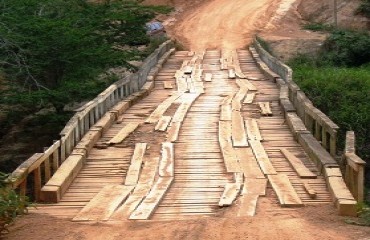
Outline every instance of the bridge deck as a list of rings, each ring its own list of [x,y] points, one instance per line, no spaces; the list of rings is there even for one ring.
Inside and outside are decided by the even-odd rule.
[[[204,82],[205,92],[196,99],[188,112],[180,130],[179,137],[174,144],[175,160],[174,181],[168,191],[160,202],[151,219],[181,219],[189,217],[214,216],[223,214],[218,204],[226,183],[231,183],[235,180],[233,174],[227,173],[218,138],[218,123],[220,119],[220,104],[228,94],[237,92],[239,88],[234,79],[229,79],[228,71],[220,69],[221,52],[216,50],[207,50],[202,63],[203,74],[212,72],[212,82]],[[155,87],[149,96],[145,98],[127,110],[121,117],[121,122],[116,123],[105,133],[96,146],[108,141],[117,134],[124,125],[130,122],[142,123],[138,129],[121,143],[104,149],[93,148],[89,155],[83,168],[71,185],[59,203],[39,206],[37,212],[72,219],[104,186],[112,184],[124,184],[126,175],[136,143],[147,143],[149,147],[144,156],[144,163],[161,156],[161,144],[166,141],[166,132],[153,131],[155,124],[143,124],[145,120],[157,107],[162,102],[176,91],[176,82],[174,76],[185,60],[191,60],[192,56],[185,51],[178,51],[173,54],[160,71],[155,80]],[[241,69],[258,89],[255,99],[252,104],[242,104],[241,113],[244,119],[250,118],[256,119],[263,139],[262,144],[273,166],[278,173],[286,174],[304,204],[325,203],[331,202],[324,178],[320,176],[314,164],[308,157],[301,146],[295,141],[284,118],[283,112],[279,104],[279,91],[276,84],[266,78],[258,68],[251,55],[247,50],[237,50]],[[316,179],[304,180],[300,178],[280,151],[281,148],[286,148],[297,157],[313,172],[319,175]],[[272,116],[262,116],[257,102],[270,102],[272,112]],[[312,200],[303,186],[307,180],[317,193],[317,197]],[[275,209],[280,208],[277,196],[272,190],[268,190],[266,197],[273,200]],[[166,116],[173,116],[181,100],[177,101],[166,112]],[[164,89],[164,82],[172,83],[174,89]],[[249,147],[249,154],[252,154]]]

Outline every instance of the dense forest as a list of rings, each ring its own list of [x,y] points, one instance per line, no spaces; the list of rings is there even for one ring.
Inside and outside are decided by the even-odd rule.
[[[127,71],[133,71],[137,68],[130,61],[140,61],[150,54],[162,39],[150,39],[146,32],[145,23],[153,19],[156,14],[171,11],[168,7],[154,7],[142,6],[136,1],[106,1],[100,4],[90,4],[83,0],[19,0],[17,1],[1,1],[0,10],[0,72],[0,110],[0,169],[4,171],[11,171],[32,152],[41,151],[43,146],[48,146],[53,139],[57,139],[58,133],[71,116],[73,107],[94,97]],[[37,137],[37,142],[33,141]]]

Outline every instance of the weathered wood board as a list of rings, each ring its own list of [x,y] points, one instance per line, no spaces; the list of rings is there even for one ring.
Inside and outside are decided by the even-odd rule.
[[[317,175],[312,172],[304,165],[300,159],[299,159],[293,154],[286,149],[284,148],[280,150],[282,153],[289,162],[294,169],[296,171],[300,178],[317,178]]]
[[[140,124],[138,123],[129,123],[119,131],[108,143],[109,145],[121,143],[124,139],[138,128]]]
[[[268,175],[268,178],[271,185],[278,197],[280,205],[283,207],[299,207],[303,206],[303,204],[300,198],[295,190],[292,185],[288,177],[284,174],[277,174],[275,175]]]
[[[164,177],[173,177],[174,175],[174,148],[173,143],[169,142],[165,142],[163,143],[162,144],[162,155],[159,166],[159,176]]]
[[[237,183],[226,183],[224,191],[220,199],[219,204],[220,207],[224,207],[232,205],[236,198],[238,196],[241,189],[241,184]]]
[[[163,132],[167,130],[167,128],[171,121],[172,117],[170,116],[162,116],[156,125],[155,128],[156,131],[161,131]]]
[[[130,185],[136,185],[138,181],[142,165],[145,152],[147,147],[147,143],[136,143],[135,146],[134,153],[131,159],[131,163],[127,173],[125,181],[125,185],[129,186]]]

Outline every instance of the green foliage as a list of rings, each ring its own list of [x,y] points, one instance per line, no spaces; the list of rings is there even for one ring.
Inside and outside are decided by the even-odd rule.
[[[321,55],[321,61],[336,65],[337,66],[359,66],[366,63],[370,63],[370,34],[366,32],[362,32],[345,30],[336,30],[328,37],[324,43]]]
[[[309,23],[304,25],[303,28],[304,29],[313,31],[317,31],[328,32],[332,31],[334,29],[333,26],[324,24],[322,23],[317,23],[313,22],[315,23]]]
[[[365,160],[369,161],[370,157],[370,99],[370,64],[359,67],[335,67],[319,61],[319,60],[301,56],[289,63],[293,70],[295,82],[300,86],[317,107],[325,113],[335,122],[340,126],[339,140],[338,143],[343,145],[344,141],[345,131],[354,130],[356,134],[358,154]]]
[[[14,190],[7,188],[7,186],[9,175],[2,172],[0,172],[0,234],[7,231],[6,226],[12,223],[17,216],[27,213],[27,208],[30,204],[28,201],[27,197],[23,197],[17,194]]]
[[[358,9],[356,10],[356,14],[362,15],[366,17],[370,18],[370,0],[362,0],[362,2]]]

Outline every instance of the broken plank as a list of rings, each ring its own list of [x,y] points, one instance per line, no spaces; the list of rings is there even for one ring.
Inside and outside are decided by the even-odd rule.
[[[157,181],[150,191],[148,195],[130,216],[129,219],[134,220],[134,219],[139,220],[145,220],[150,218],[150,217],[158,206],[160,202],[172,183],[174,178],[172,177],[159,177]]]
[[[172,83],[168,81],[164,81],[163,84],[164,82],[164,89],[173,89],[173,87]]]
[[[141,124],[137,123],[129,123],[121,129],[108,143],[109,145],[121,143],[127,136],[136,130],[136,128]]]
[[[109,219],[109,218],[117,208],[127,197],[131,192],[133,190],[133,186],[113,185],[108,185],[103,188],[79,213],[73,218],[73,221],[104,221]]]
[[[181,122],[172,122],[170,127],[167,131],[168,135],[167,133],[167,141],[172,142],[173,142],[177,141],[181,125]]]
[[[267,179],[261,179],[245,178],[242,192],[242,196],[240,202],[238,213],[238,216],[253,216],[256,214],[256,210],[259,196],[266,196]]]
[[[250,119],[245,120],[245,124],[247,131],[248,140],[258,141],[262,141],[263,140],[261,136],[259,128],[256,120],[254,119],[248,118]]]
[[[265,175],[273,175],[277,174],[277,173],[270,160],[264,148],[261,143],[262,142],[256,141],[252,141],[252,139],[249,143],[251,147],[259,165]]]
[[[232,114],[232,139],[233,147],[247,147],[248,145],[245,128],[244,126],[244,122],[240,112],[238,111],[233,111]]]
[[[231,126],[229,121],[219,121],[219,142],[221,150],[225,164],[227,172],[241,172],[240,167],[237,156],[232,146],[231,139]]]
[[[166,130],[168,126],[171,121],[172,117],[170,116],[162,116],[156,125],[155,128],[156,131],[166,131]]]
[[[272,112],[270,107],[270,103],[268,102],[259,102],[258,104],[260,107],[261,111],[261,115],[264,116],[272,116]]]
[[[145,143],[136,143],[133,155],[131,159],[131,163],[127,173],[125,181],[125,185],[136,185],[139,178],[141,167],[143,162],[143,158],[146,150],[147,144]]]
[[[305,182],[303,185],[305,190],[310,197],[312,199],[316,199],[317,195],[316,191],[312,188],[308,182]]]
[[[235,200],[239,193],[241,189],[241,184],[237,183],[227,183],[225,186],[224,191],[221,197],[219,202],[219,206],[222,207],[230,206]]]
[[[212,73],[206,73],[204,79],[205,82],[211,82],[212,80]]]
[[[302,161],[293,154],[286,149],[284,148],[280,150],[282,153],[289,162],[295,171],[296,171],[300,178],[317,178],[317,175],[310,171],[302,162]]]
[[[159,176],[164,177],[170,177],[174,176],[174,152],[173,143],[169,142],[165,142],[163,143],[162,144],[162,155],[159,166]]]
[[[303,204],[301,200],[292,185],[288,177],[284,174],[278,174],[274,175],[268,175],[268,178],[271,185],[277,195],[279,202],[282,207],[299,207],[303,206]]]

